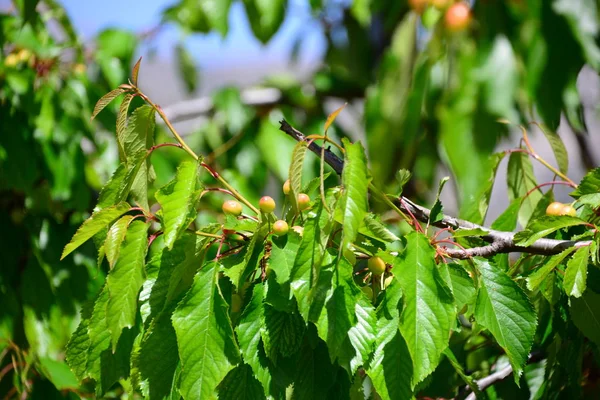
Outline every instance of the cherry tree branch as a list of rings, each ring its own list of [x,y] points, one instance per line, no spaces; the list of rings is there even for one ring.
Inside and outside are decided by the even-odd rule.
[[[543,238],[526,247],[516,245],[514,239],[516,233],[495,230],[464,220],[443,214],[442,219],[431,224],[439,228],[450,228],[454,230],[463,229],[479,229],[488,233],[480,237],[489,244],[484,246],[467,249],[444,249],[445,253],[450,257],[460,259],[466,259],[476,256],[488,257],[496,254],[518,252],[533,254],[551,255],[559,253],[568,248],[575,247],[581,247],[589,245],[591,241],[583,241],[561,240]],[[414,215],[417,220],[427,223],[431,212],[428,208],[421,206],[402,196],[395,200],[394,204],[403,212]],[[340,176],[344,165],[344,161],[328,149],[324,150],[324,160]],[[307,141],[306,135],[294,128],[286,121],[282,119],[280,129],[297,141]],[[320,158],[321,155],[321,147],[312,140],[307,147]]]

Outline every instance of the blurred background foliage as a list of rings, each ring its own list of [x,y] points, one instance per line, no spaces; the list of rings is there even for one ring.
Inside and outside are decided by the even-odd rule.
[[[255,202],[264,192],[277,192],[286,177],[294,142],[277,130],[282,117],[306,133],[320,133],[327,114],[344,102],[350,103],[329,134],[335,139],[346,137],[366,143],[375,183],[389,192],[397,191],[396,172],[405,167],[414,175],[403,194],[423,202],[435,186],[439,167],[452,171],[461,214],[480,224],[485,217],[474,211],[480,189],[494,167],[487,161],[497,145],[508,133],[508,127],[496,121],[501,118],[522,124],[534,119],[556,130],[563,116],[575,133],[585,137],[587,129],[576,84],[583,66],[597,72],[600,67],[598,40],[599,9],[595,0],[492,0],[472,2],[470,25],[454,33],[443,23],[450,0],[420,8],[418,0],[301,0],[310,12],[310,22],[322,33],[326,46],[318,67],[307,76],[277,74],[266,78],[262,86],[270,90],[250,92],[237,86],[224,87],[197,101],[166,109],[193,149],[207,157],[237,188]],[[119,162],[114,135],[118,104],[112,104],[92,122],[89,118],[94,104],[103,94],[125,82],[138,55],[147,54],[164,26],[177,27],[182,40],[173,46],[183,89],[194,94],[202,85],[194,55],[186,45],[186,37],[207,34],[228,35],[230,9],[242,3],[255,39],[268,44],[293,11],[292,0],[182,0],[165,6],[160,25],[144,33],[108,28],[84,43],[58,0],[15,0],[0,13],[0,339],[0,392],[10,398],[22,393],[40,399],[86,396],[91,388],[81,387],[64,362],[64,347],[78,322],[81,306],[98,292],[106,274],[106,265],[97,267],[92,244],[59,263],[60,252],[84,218],[89,215],[99,191]],[[167,148],[151,156],[157,174],[156,188],[166,183],[185,154],[177,149]],[[221,199],[208,195],[205,210],[198,218],[204,223],[216,220]],[[291,43],[290,66],[299,62],[302,34]],[[183,124],[190,115],[203,117],[203,123],[190,127]],[[130,383],[123,382],[109,397],[129,393]],[[306,168],[307,178],[318,174],[318,162],[312,157],[312,168]],[[155,142],[169,141],[167,132],[160,128]],[[151,88],[155,82],[144,80],[142,61],[141,86]],[[244,60],[239,60],[240,74],[244,73]],[[484,353],[474,364],[486,361]]]

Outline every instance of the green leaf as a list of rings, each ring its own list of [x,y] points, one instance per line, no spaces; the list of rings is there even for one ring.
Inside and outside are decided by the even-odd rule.
[[[400,169],[396,174],[396,179],[398,182],[399,186],[398,197],[402,195],[403,190],[404,186],[408,183],[411,178],[412,175],[410,171],[405,169]]]
[[[289,196],[294,210],[298,210],[297,201],[297,196],[301,193],[302,185],[302,171],[304,163],[304,160],[308,146],[307,142],[303,141],[297,143],[294,148],[289,169],[290,191]]]
[[[175,46],[176,56],[177,61],[181,78],[182,78],[188,93],[191,93],[195,91],[197,87],[198,75],[195,62],[193,58],[186,48],[180,43]]]
[[[123,142],[123,138],[125,137],[127,124],[127,120],[129,107],[134,97],[134,94],[126,94],[123,99],[118,111],[116,123],[116,134],[120,160],[124,162],[127,160],[125,153]]]
[[[58,390],[63,390],[67,389],[75,390],[79,387],[79,383],[77,379],[66,363],[42,356],[39,360],[41,370]]]
[[[455,238],[468,237],[475,237],[484,236],[489,234],[489,231],[487,231],[483,229],[478,228],[472,229],[461,229],[463,228],[453,231],[451,235]]]
[[[458,375],[462,378],[465,383],[467,383],[478,399],[486,399],[485,395],[481,391],[477,383],[472,376],[466,374],[462,366],[456,358],[456,357],[449,347],[443,353],[454,368]]]
[[[490,155],[485,161],[482,161],[485,167],[483,171],[486,171],[486,175],[481,178],[482,182],[477,188],[476,195],[468,199],[461,207],[460,213],[461,217],[474,223],[483,224],[488,211],[490,199],[496,176],[497,171],[500,163],[505,157],[505,152]],[[456,149],[457,153],[459,153],[461,149]],[[455,163],[459,163],[458,159]]]
[[[537,324],[536,314],[528,298],[521,288],[503,271],[498,267],[486,260],[474,259],[480,275],[480,284],[475,309],[475,319],[478,324],[490,331],[500,346],[506,351],[513,369],[515,380],[517,385],[532,346]]]
[[[359,228],[368,210],[368,187],[371,180],[369,174],[364,150],[360,142],[352,144],[345,138],[342,141],[345,149],[344,162],[344,168],[342,174],[342,180],[343,190],[341,199],[337,204],[336,214],[340,215],[340,219],[344,228],[342,236],[342,248],[347,249],[349,244],[353,243],[356,239]]]
[[[134,162],[127,164],[123,161],[115,171],[110,179],[101,190],[95,210],[96,211],[106,208],[127,200],[129,194],[134,180],[137,175],[143,161],[145,157],[141,157]]]
[[[252,369],[246,364],[242,363],[228,373],[228,374],[218,386],[218,398],[224,400],[230,399],[233,400],[252,400],[265,398],[261,385],[253,375]]]
[[[70,242],[65,247],[61,256],[61,260],[103,229],[107,227],[112,222],[126,212],[130,210],[131,207],[128,203],[122,202],[117,205],[105,208],[92,214],[80,227],[74,235]]]
[[[137,86],[138,84],[138,80],[139,70],[141,65],[142,57],[140,57],[132,69],[132,73],[131,78],[132,83]]]
[[[295,370],[296,374],[294,381],[294,388],[292,400],[329,400],[328,391],[335,383],[335,370],[329,359],[327,352],[327,346],[320,340],[313,349],[306,340],[302,349],[301,349]]]
[[[509,205],[501,215],[492,223],[491,228],[492,229],[504,231],[512,231],[516,229],[518,216],[521,205],[521,199],[516,197]]]
[[[269,266],[274,273],[275,271],[277,283],[282,284],[288,282],[301,239],[301,237],[295,232],[291,231],[288,234],[281,237],[273,237],[272,244],[271,253],[269,261]]]
[[[118,258],[121,246],[127,232],[128,227],[135,216],[129,215],[125,215],[112,225],[108,231],[104,244],[104,248],[105,254],[111,268],[113,268]]]
[[[188,227],[195,218],[196,214],[195,205],[199,197],[200,191],[200,184],[198,178],[198,162],[194,161],[183,161],[177,169],[176,176],[166,185],[159,189],[155,195],[156,199],[160,204],[162,209],[162,221],[164,233],[165,246],[171,250],[175,241]]]
[[[566,148],[564,144],[559,135],[555,132],[551,130],[543,124],[535,123],[540,129],[545,136],[549,143],[551,147],[555,157],[558,167],[559,171],[564,174],[568,174],[568,156]]]
[[[449,264],[448,269],[452,286],[452,291],[456,301],[456,309],[460,312],[465,305],[470,305],[474,303],[476,294],[476,288],[473,280],[465,270],[464,268],[456,264]]]
[[[227,276],[235,287],[239,290],[250,273],[256,269],[264,249],[262,245],[265,238],[266,230],[266,225],[263,228],[255,232],[249,244],[247,245],[237,253],[222,260],[222,262],[224,269],[223,274]]]
[[[243,3],[245,7],[250,26],[254,34],[263,44],[268,42],[271,38],[278,30],[283,21],[285,13],[286,0],[244,0]]]
[[[278,356],[288,357],[297,352],[301,348],[304,332],[306,327],[302,318],[297,312],[282,312],[275,309],[268,304],[264,304],[264,324],[261,330],[261,336],[264,346],[265,353],[272,362],[277,365]]]
[[[377,324],[377,319],[371,301],[360,295],[357,300],[355,306],[355,310],[356,322],[348,332],[349,339],[356,353],[350,361],[350,367],[351,371],[357,371],[359,366],[366,367],[374,348],[376,336]]]
[[[567,266],[564,277],[563,285],[568,296],[581,297],[586,288],[587,274],[588,265],[590,253],[590,246],[584,246],[576,250],[572,258],[567,262]]]
[[[597,345],[600,346],[600,295],[588,289],[580,298],[570,298],[570,313],[574,324],[584,335]]]
[[[123,328],[131,328],[135,323],[138,306],[137,300],[140,289],[144,281],[144,269],[148,240],[147,232],[150,224],[136,219],[129,226],[125,239],[121,245],[119,256],[114,267],[110,272],[107,278],[107,286],[109,293],[109,301],[107,307],[107,321],[111,336],[112,347],[114,353]]]
[[[585,224],[585,221],[574,217],[566,216],[544,216],[533,221],[528,225],[527,229],[517,233],[514,238],[515,245],[526,247],[531,245],[536,241],[558,230],[563,228]]]
[[[367,228],[377,239],[388,242],[393,242],[398,241],[401,239],[393,233],[381,222],[377,218],[375,214],[369,213],[365,215],[364,222]]]
[[[125,92],[125,89],[118,88],[111,91],[100,98],[96,104],[92,113],[91,119],[93,119],[109,104],[117,97]]]
[[[455,317],[455,309],[454,300],[443,285],[443,281],[435,261],[435,251],[426,236],[415,232],[406,235],[407,245],[393,269],[399,272],[395,275],[402,289],[404,301],[404,306],[400,318],[400,331],[405,340],[412,358],[414,374],[412,382],[413,387],[431,373],[437,367],[443,351],[448,345],[449,334]]]
[[[127,126],[123,133],[121,140],[126,158],[128,163],[133,159],[137,159],[141,153],[145,153],[152,145],[154,141],[155,117],[155,111],[150,105],[145,105],[135,109],[127,123]]]
[[[262,385],[265,395],[273,394],[274,388],[272,383],[273,377],[273,365],[267,358],[262,348],[261,341],[261,331],[265,323],[263,302],[265,295],[265,287],[261,284],[256,284],[254,288],[251,300],[246,306],[243,313],[239,324],[235,329],[245,364],[249,364],[255,376]]]
[[[95,303],[88,330],[89,340],[89,344],[86,367],[87,374],[97,382],[96,392],[98,396],[110,388],[119,378],[129,375],[129,358],[133,342],[133,338],[131,332],[124,333],[119,341],[116,352],[111,351],[111,334],[108,328],[107,321],[107,307],[109,299],[108,286],[104,286]]]
[[[568,248],[562,252],[545,259],[543,265],[539,266],[534,272],[527,277],[527,286],[529,290],[534,291],[538,289],[542,283],[546,280],[548,276],[554,269],[558,265],[562,263],[564,259],[570,255],[576,248]]]
[[[142,395],[146,398],[155,399],[164,399],[171,393],[176,369],[179,362],[177,350],[177,343],[175,331],[172,325],[170,309],[168,312],[163,312],[153,321],[141,342],[140,349],[134,358],[132,365],[136,368],[140,376],[139,384],[141,389]]]
[[[213,261],[202,267],[195,276],[192,286],[173,314],[172,319],[176,333],[179,353],[182,369],[181,373],[180,390],[184,399],[194,399],[199,398],[206,399],[216,397],[215,391],[218,385],[228,373],[240,360],[239,351],[229,317],[226,303],[217,284],[218,279],[219,265]]]
[[[377,329],[374,355],[367,372],[377,392],[382,399],[399,400],[412,399],[412,390],[413,366],[407,344],[399,330],[399,302],[402,295],[399,283],[393,281],[391,285],[387,287],[382,301],[377,311]]]
[[[90,319],[92,315],[93,307],[93,303],[85,303],[82,308],[81,313],[81,320],[75,332],[71,336],[66,349],[66,360],[69,366],[79,381],[83,380],[88,374],[86,369],[88,350],[90,345],[90,341],[88,333]]]
[[[538,190],[533,191],[526,198],[527,193],[534,189],[537,185],[532,166],[531,161],[528,154],[519,152],[515,152],[510,155],[508,164],[507,175],[507,180],[509,199],[511,202],[518,198],[522,198],[518,221],[523,227],[527,226],[529,219],[542,195]]]
[[[443,208],[442,204],[440,200],[440,196],[444,186],[450,178],[449,177],[445,177],[441,179],[439,184],[435,202],[431,210],[429,218],[429,223],[434,224],[442,220],[443,216]]]
[[[595,194],[600,192],[600,168],[596,168],[586,174],[578,186],[570,195],[574,198],[578,198],[582,196],[582,195]]]

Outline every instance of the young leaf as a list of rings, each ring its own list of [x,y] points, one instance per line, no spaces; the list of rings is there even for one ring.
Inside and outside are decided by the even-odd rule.
[[[426,236],[416,232],[412,232],[406,236],[407,244],[405,249],[394,268],[399,272],[395,275],[403,291],[404,307],[400,317],[400,331],[406,342],[413,361],[414,374],[412,383],[413,387],[431,373],[437,366],[441,358],[442,351],[447,347],[450,331],[456,314],[454,300],[442,284],[443,280],[435,262],[435,252]]]
[[[132,327],[135,323],[136,314],[138,309],[138,294],[144,281],[144,269],[148,240],[147,235],[149,224],[137,219],[130,224],[124,240],[121,245],[119,256],[114,267],[110,272],[107,278],[107,286],[109,293],[109,301],[107,307],[107,321],[111,336],[112,347],[114,353],[123,329]]]
[[[116,123],[116,135],[119,152],[119,157],[122,162],[125,162],[127,159],[125,153],[123,142],[123,139],[125,135],[125,130],[127,126],[127,119],[129,107],[134,97],[134,94],[126,94],[123,99],[118,111]]]
[[[340,107],[338,108],[330,114],[328,116],[324,125],[324,134],[326,135],[329,128],[334,121],[341,112],[347,105],[347,103],[345,103]]]
[[[527,286],[529,290],[534,291],[538,289],[542,283],[546,280],[548,276],[554,269],[558,265],[576,249],[574,248],[569,248],[558,254],[552,256],[546,259],[545,260],[542,266],[540,266],[531,274],[527,278]]]
[[[61,260],[80,246],[97,233],[108,226],[114,220],[130,210],[131,206],[127,203],[123,202],[114,206],[105,208],[92,214],[80,227],[74,235],[70,242],[66,245],[61,256]]]
[[[580,298],[570,298],[570,314],[574,324],[584,335],[597,345],[600,346],[600,295],[588,289]]]
[[[475,308],[475,319],[477,323],[491,332],[500,346],[506,351],[513,369],[515,381],[517,385],[532,346],[537,324],[536,314],[528,298],[521,288],[501,269],[486,260],[474,259],[480,275],[480,285]]]
[[[404,186],[408,183],[412,175],[410,171],[405,169],[400,169],[396,174],[396,179],[399,183],[399,187],[398,196],[401,196],[403,191]]]
[[[558,134],[550,129],[544,125],[533,121],[533,124],[537,125],[540,129],[548,141],[551,147],[555,157],[560,172],[567,175],[568,169],[568,156],[566,148],[563,142]]]
[[[127,126],[123,133],[121,139],[127,162],[138,157],[140,153],[144,153],[152,146],[154,139],[155,117],[155,111],[150,105],[145,105],[135,109],[128,121]]]
[[[125,92],[125,90],[121,88],[118,88],[111,91],[100,98],[96,104],[92,113],[91,119],[93,119],[110,103],[118,96]]]
[[[546,236],[560,229],[573,226],[585,224],[585,221],[574,217],[566,216],[544,216],[530,223],[526,230],[519,232],[515,235],[514,240],[516,245],[526,247],[531,245],[537,240]]]
[[[374,214],[369,213],[365,216],[364,221],[365,225],[370,232],[378,239],[388,242],[393,242],[401,240],[393,233],[382,223],[376,218]]]
[[[338,214],[344,228],[342,236],[342,247],[345,249],[356,240],[359,228],[368,210],[368,188],[371,178],[369,174],[364,150],[360,142],[352,144],[346,139],[343,140],[345,150],[345,162],[342,177],[342,182],[344,189],[335,214]]]
[[[195,91],[197,87],[198,75],[194,59],[185,47],[179,42],[175,47],[177,61],[179,69],[180,76],[182,77],[186,89],[189,94]]]
[[[296,144],[293,150],[291,162],[289,169],[290,191],[289,195],[294,210],[298,210],[297,197],[301,192],[302,184],[301,182],[302,178],[302,171],[305,157],[308,146],[307,142],[303,141]]]
[[[183,161],[177,169],[176,176],[169,183],[158,190],[155,195],[156,199],[161,205],[163,214],[162,219],[164,234],[165,246],[170,249],[179,235],[186,230],[189,225],[195,218],[195,205],[200,193],[199,190],[200,184],[198,180],[198,163],[195,161]]]
[[[139,71],[142,59],[142,57],[141,56],[135,64],[132,70],[132,82],[136,87],[138,84],[138,79]]]
[[[113,174],[111,178],[102,189],[99,196],[98,202],[94,210],[97,211],[124,201],[126,201],[135,178],[137,176],[143,161],[146,159],[143,155],[137,159],[133,160],[128,165],[124,162],[121,163]]]
[[[590,253],[590,246],[584,246],[577,249],[572,258],[567,262],[567,266],[564,277],[563,285],[568,296],[581,297],[586,288],[587,275],[587,271]]]
[[[511,202],[517,198],[523,198],[518,218],[519,222],[523,227],[527,226],[530,217],[542,195],[538,190],[533,191],[527,197],[523,197],[534,188],[537,184],[534,174],[532,165],[528,154],[516,152],[510,155],[508,164],[507,175],[507,180],[509,199]]]
[[[127,229],[134,216],[130,215],[125,215],[112,225],[108,231],[104,244],[104,248],[105,254],[111,268],[113,268],[119,255],[121,245],[127,232]]]
[[[399,303],[402,293],[399,284],[395,281],[386,288],[384,297],[377,311],[377,329],[374,354],[367,372],[379,396],[385,400],[400,400],[413,398],[411,384],[413,376],[413,366],[410,353],[406,342],[398,329],[399,321]]]
[[[202,267],[195,276],[192,286],[174,312],[172,316],[173,325],[176,333],[181,366],[180,391],[184,399],[205,398],[212,398],[216,396],[215,392],[218,385],[228,373],[240,360],[239,350],[235,341],[233,330],[227,309],[227,304],[223,297],[217,284],[220,265],[215,262],[210,262]]]
[[[435,202],[433,208],[432,206],[431,212],[429,218],[429,224],[433,224],[442,220],[443,216],[443,208],[442,204],[440,200],[440,196],[444,186],[449,179],[449,177],[445,177],[441,179],[439,184]]]

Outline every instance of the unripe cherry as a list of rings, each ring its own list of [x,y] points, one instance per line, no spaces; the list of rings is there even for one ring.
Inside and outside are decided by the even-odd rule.
[[[561,215],[562,210],[565,205],[563,203],[557,202],[551,202],[546,209],[546,215],[551,216],[557,216]]]
[[[290,181],[289,179],[285,181],[283,185],[283,191],[285,195],[288,195],[290,193],[291,187]]]
[[[362,286],[361,289],[365,295],[370,299],[368,300],[372,300],[373,296],[373,292],[371,287],[369,286]]]
[[[242,212],[242,205],[238,202],[234,200],[228,200],[223,203],[222,208],[223,212],[227,214],[230,214],[235,216],[239,216]]]
[[[304,210],[308,208],[310,203],[310,198],[307,194],[301,193],[297,195],[297,199],[298,207],[300,210]]]
[[[286,221],[282,220],[277,220],[273,225],[273,233],[277,236],[282,236],[287,234],[289,230],[289,227]]]
[[[271,213],[275,210],[276,206],[274,199],[269,196],[264,196],[260,199],[259,204],[259,206],[261,211],[266,214]]]
[[[569,205],[564,205],[561,211],[561,214],[559,215],[563,215],[575,217],[577,213],[576,214],[576,210],[573,206]]]
[[[380,275],[384,273],[386,269],[386,265],[382,258],[375,256],[370,258],[369,259],[367,265],[368,265],[368,269],[375,275]]]

